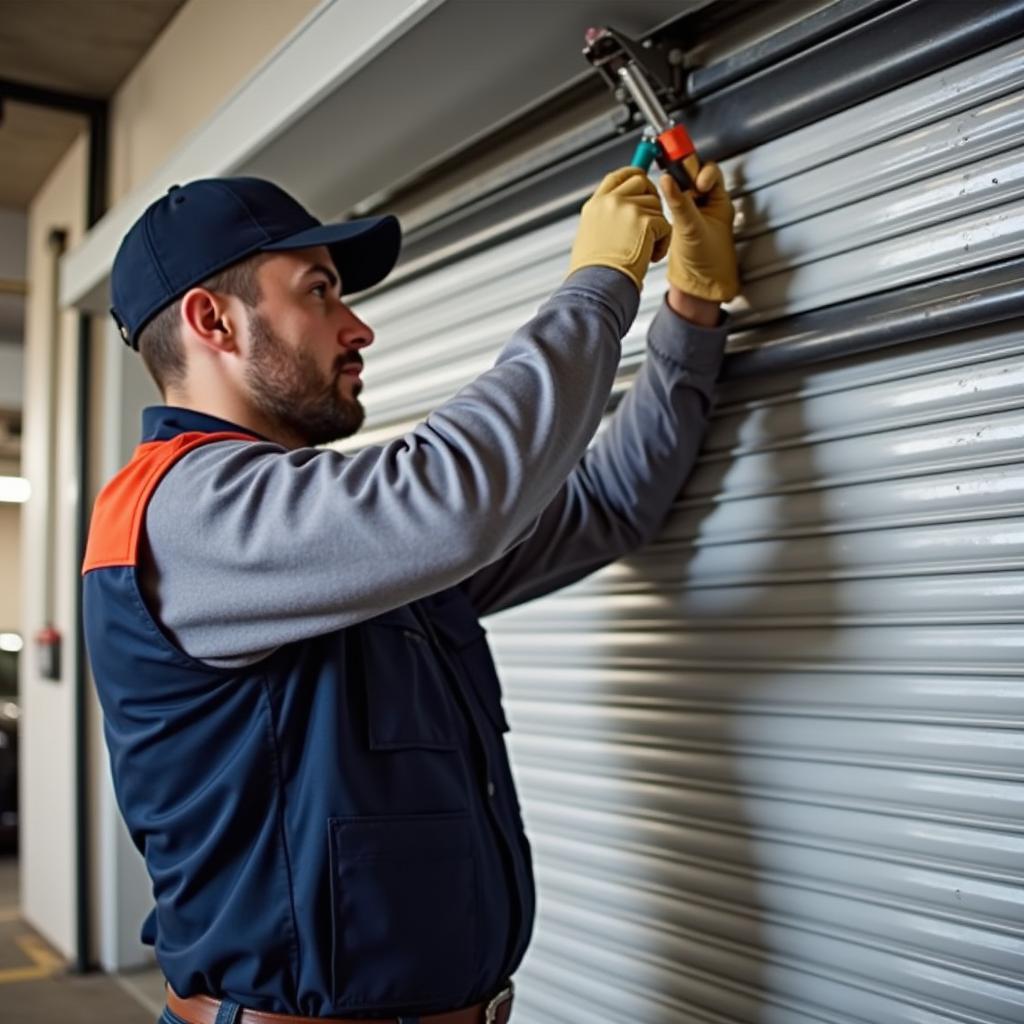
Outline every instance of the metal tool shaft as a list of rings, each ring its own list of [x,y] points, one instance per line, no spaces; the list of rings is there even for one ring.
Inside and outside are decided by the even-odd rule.
[[[632,97],[643,116],[659,135],[672,127],[673,123],[644,76],[631,64],[627,63],[618,69],[618,76]]]

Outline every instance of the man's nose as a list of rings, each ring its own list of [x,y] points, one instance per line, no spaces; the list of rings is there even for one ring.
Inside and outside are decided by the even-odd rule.
[[[375,336],[373,330],[349,309],[345,306],[343,322],[338,333],[338,342],[342,347],[359,349],[364,348],[373,343]]]

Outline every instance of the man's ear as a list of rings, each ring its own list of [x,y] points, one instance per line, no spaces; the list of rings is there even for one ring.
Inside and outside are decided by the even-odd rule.
[[[229,297],[202,287],[193,287],[181,298],[181,314],[184,326],[195,339],[205,346],[217,352],[232,352],[238,349],[238,326],[236,306]]]

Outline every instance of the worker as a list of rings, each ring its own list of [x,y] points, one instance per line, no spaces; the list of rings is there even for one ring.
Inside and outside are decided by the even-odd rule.
[[[252,178],[205,179],[172,189],[149,207],[124,237],[112,270],[113,317],[154,377],[165,403],[143,411],[143,442],[95,502],[84,566],[84,620],[119,807],[151,877],[155,907],[141,928],[167,980],[164,1024],[293,1024],[380,1019],[407,1024],[505,1024],[512,1009],[512,978],[530,939],[535,899],[530,853],[503,738],[508,727],[481,617],[562,588],[652,539],[690,471],[704,430],[727,331],[719,304],[738,291],[732,204],[714,163],[697,179],[703,206],[662,178],[674,231],[651,179],[634,167],[611,172],[582,208],[565,282],[506,343],[491,366],[401,437],[347,454],[321,445],[353,434],[363,421],[361,369],[375,333],[349,305],[349,296],[384,280],[399,256],[400,227],[390,215],[324,226],[274,183]],[[669,291],[649,330],[646,359],[608,426],[593,445],[649,264],[667,255]]]

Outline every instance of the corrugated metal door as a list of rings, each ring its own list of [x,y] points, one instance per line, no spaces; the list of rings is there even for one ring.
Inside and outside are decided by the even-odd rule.
[[[1019,39],[732,158],[724,166],[740,207],[744,288],[729,370],[699,465],[655,544],[560,594],[489,619],[512,727],[509,740],[537,865],[541,909],[534,943],[520,975],[517,1018],[527,1024],[700,1022],[931,1024],[1024,1021],[1024,658],[1024,471],[1024,317],[978,315],[974,326],[932,335],[927,312],[982,303],[990,272],[1019,283],[1024,241],[1024,44]],[[562,279],[575,220],[557,222],[372,298],[360,307],[379,334],[366,371],[370,434],[394,435],[489,364],[499,345]],[[741,377],[745,353],[794,352],[810,342],[796,313],[831,308],[833,341],[889,323],[893,346]],[[664,291],[660,268],[652,274],[623,358],[623,386],[641,357],[645,329]]]

